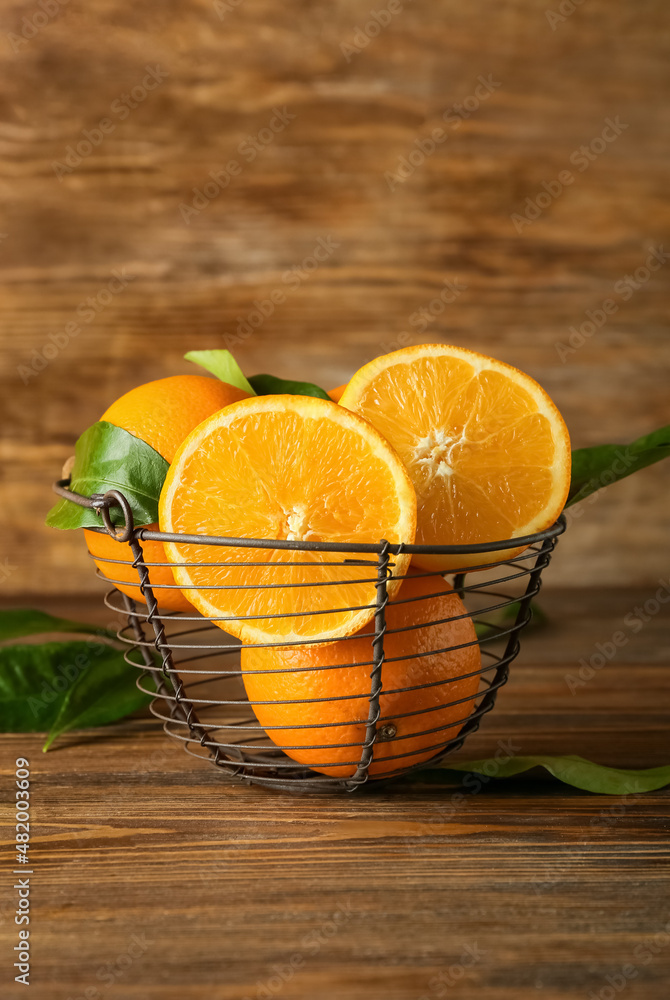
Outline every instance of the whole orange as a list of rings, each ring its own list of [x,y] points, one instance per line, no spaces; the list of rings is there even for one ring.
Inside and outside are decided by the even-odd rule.
[[[339,386],[332,389],[328,390],[328,394],[331,400],[335,402],[339,402],[343,393],[347,386],[347,383]]]
[[[480,681],[481,657],[472,620],[460,599],[439,574],[421,575],[411,570],[397,597],[387,605],[378,736],[391,737],[375,742],[369,776],[378,779],[429,759],[458,734],[473,708]],[[287,756],[322,773],[339,777],[354,775],[364,741],[373,664],[372,629],[370,625],[352,637],[325,645],[288,647],[242,647],[241,664],[246,693],[261,726]]]
[[[108,534],[87,529],[83,529],[89,553],[94,557],[95,565],[103,576],[112,582],[118,590],[138,602],[147,603],[138,586],[138,570],[132,566],[133,557],[129,544],[116,541]],[[157,602],[161,609],[168,611],[195,611],[193,607],[177,586],[170,566],[167,560],[162,541],[141,541],[144,563],[164,563],[164,566],[149,566],[149,578]],[[159,524],[146,525],[149,530],[159,530]]]
[[[178,447],[193,429],[209,416],[233,402],[248,397],[248,392],[214,378],[196,375],[177,375],[149,382],[131,389],[109,406],[99,419],[116,425],[144,441],[171,463]]]
[[[212,414],[232,403],[249,396],[247,392],[214,378],[196,375],[177,375],[149,382],[131,389],[109,406],[99,419],[118,426],[144,441],[170,463],[181,443],[195,427]],[[138,580],[137,570],[132,567],[133,558],[129,545],[115,541],[111,536],[84,529],[87,546],[101,574],[112,581],[121,593],[146,604],[138,586],[129,585]],[[155,596],[161,608],[173,611],[192,611],[193,607],[177,587],[162,542],[146,541],[141,543],[145,562],[167,564],[149,569],[150,583],[156,587]],[[158,530],[158,523],[146,526],[152,530]],[[103,561],[110,559],[118,562]]]

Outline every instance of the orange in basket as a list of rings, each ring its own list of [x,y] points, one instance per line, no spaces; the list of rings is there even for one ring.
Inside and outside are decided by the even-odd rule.
[[[416,499],[410,479],[396,453],[370,423],[333,402],[308,396],[271,395],[246,399],[225,408],[199,425],[181,445],[168,472],[159,503],[159,521],[162,532],[288,541],[378,544],[381,538],[393,543],[413,543],[416,524]],[[204,615],[245,642],[292,641],[298,639],[325,641],[353,633],[373,617],[376,592],[376,556],[354,551],[346,554],[224,545],[165,542],[165,550],[176,579],[190,602]],[[366,565],[335,565],[344,558],[368,560]],[[404,574],[410,556],[398,556],[398,571]],[[392,595],[399,587],[400,581],[391,582]]]
[[[111,404],[100,419],[123,429],[144,441],[170,463],[182,441],[202,420],[234,401],[247,397],[249,393],[216,379],[197,375],[180,375],[152,381],[133,388]],[[146,603],[137,584],[138,572],[132,565],[133,557],[128,544],[117,542],[109,535],[85,529],[84,533],[87,546],[101,575],[113,581],[121,592],[138,601]],[[192,606],[176,586],[170,565],[149,568],[150,582],[155,585],[155,596],[160,608],[171,611],[189,611]],[[145,563],[167,563],[163,543],[145,540],[142,544]],[[157,530],[158,524],[147,525],[150,530]],[[105,560],[120,560],[116,564]]]
[[[128,543],[117,542],[110,534],[84,529],[87,547],[102,575],[113,583],[117,589],[138,602],[146,603],[138,584],[138,571],[133,565],[133,555]],[[150,580],[157,603],[162,610],[171,611],[193,611],[193,607],[177,586],[162,542],[145,540],[141,542],[144,563],[161,563],[166,565],[148,567]],[[151,530],[158,530],[158,524],[146,526]]]
[[[378,778],[426,760],[456,737],[473,708],[480,681],[481,655],[472,621],[462,602],[440,575],[411,576],[405,580],[396,598],[386,608],[385,660],[383,664],[378,731],[394,734],[375,743],[369,776]],[[367,625],[362,634],[327,645],[285,648],[243,647],[241,660],[246,693],[259,721],[273,741],[291,758],[334,777],[350,777],[355,773],[365,735],[373,658],[372,627]],[[427,621],[438,624],[416,628]]]
[[[509,539],[542,531],[554,522],[565,505],[570,484],[571,456],[569,435],[563,419],[549,396],[533,379],[509,365],[471,351],[451,346],[436,344],[405,348],[374,360],[354,374],[341,396],[340,404],[369,420],[388,440],[402,458],[417,492],[417,545],[467,545]],[[523,551],[523,547],[487,555],[455,556],[427,555],[414,557],[415,565],[442,571],[509,559]]]

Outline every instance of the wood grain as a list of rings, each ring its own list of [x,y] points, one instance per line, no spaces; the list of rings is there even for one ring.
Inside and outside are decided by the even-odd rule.
[[[12,526],[2,544],[4,592],[86,592],[93,584],[82,540],[42,528],[50,487],[77,436],[117,395],[139,382],[187,370],[186,349],[232,345],[247,373],[264,370],[336,386],[374,355],[408,342],[444,341],[480,349],[527,370],[548,389],[566,416],[576,446],[630,438],[668,422],[669,347],[667,321],[669,267],[660,267],[625,301],[613,287],[643,265],[651,247],[670,246],[667,203],[669,30],[663,0],[613,5],[591,0],[552,28],[541,0],[414,1],[356,55],[341,51],[369,19],[369,3],[247,0],[220,15],[207,0],[176,0],[157,11],[122,0],[72,1],[31,39],[1,49],[0,171],[5,207],[1,241],[2,303],[4,521]],[[551,568],[555,583],[652,584],[667,572],[669,467],[657,467],[614,488],[573,524]],[[48,349],[87,298],[103,292],[115,268],[135,277],[39,372],[18,374]],[[576,178],[536,221],[517,232],[511,218],[568,167]],[[180,206],[233,158],[242,169],[187,225]],[[556,348],[612,295],[618,311],[562,363]],[[386,178],[438,126],[447,139],[391,191]],[[53,167],[106,117],[114,129],[59,181]],[[599,138],[609,117],[628,125],[581,173],[569,160],[574,150]],[[239,148],[283,108],[294,117],[249,163]],[[340,246],[293,288],[282,277],[329,237]],[[237,336],[238,326],[278,287],[287,298],[250,336]],[[38,8],[23,0],[9,0],[3,11],[4,31],[15,35]],[[147,65],[169,74],[132,109],[116,104],[145,78]],[[467,118],[444,122],[457,104],[471,106],[480,75],[498,85]],[[441,312],[438,297],[447,279],[467,287]],[[411,317],[438,301],[423,331]]]
[[[416,1000],[449,996],[487,1000],[575,1000],[605,990],[627,964],[635,969],[624,994],[636,1000],[665,1000],[670,972],[670,943],[667,938],[669,793],[604,797],[569,789],[545,778],[498,781],[454,801],[458,786],[435,787],[416,780],[350,796],[298,797],[229,783],[164,736],[154,720],[136,719],[100,730],[71,734],[43,756],[40,736],[1,736],[3,774],[11,774],[18,754],[32,761],[33,994],[41,1000],[83,997],[88,989],[123,1000],[282,998],[289,1000]],[[668,762],[668,615],[661,612],[590,682],[571,695],[564,674],[621,626],[621,615],[645,599],[645,590],[548,591],[544,598],[551,624],[529,636],[495,709],[459,754],[462,760],[492,755],[501,740],[512,740],[520,754],[572,752],[616,767],[650,767]],[[3,945],[14,943],[13,911],[5,903],[0,930]],[[52,612],[74,614],[75,604],[42,597],[38,603]],[[10,862],[10,815],[4,813],[2,860]],[[95,607],[89,599],[84,612],[95,621]]]

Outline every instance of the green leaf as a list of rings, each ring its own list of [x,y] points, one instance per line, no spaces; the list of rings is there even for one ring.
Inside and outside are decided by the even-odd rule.
[[[628,445],[605,445],[575,450],[572,454],[572,474],[570,491],[566,507],[573,505],[604,487],[621,480],[644,468],[664,459],[670,457],[670,424],[642,437]]]
[[[320,387],[312,383],[282,379],[268,374],[258,374],[250,378],[250,382],[257,395],[288,394],[310,396],[330,400],[328,393]]]
[[[147,704],[150,698],[136,688],[137,669],[124,661],[123,652],[104,643],[74,640],[67,642],[49,642],[38,645],[18,644],[0,648],[0,730],[7,732],[27,732],[51,730],[45,749],[60,734],[72,728],[94,726],[114,721]]]
[[[70,487],[72,491],[87,496],[117,488],[126,496],[131,506],[136,527],[158,522],[158,501],[169,463],[145,442],[126,431],[106,421],[100,421],[88,428],[77,441],[75,448],[75,458]],[[45,522],[48,526],[63,529],[101,526],[101,519],[92,509],[81,507],[68,499],[61,499],[50,511]],[[112,508],[110,514],[113,524],[123,524],[123,514],[119,508]]]
[[[246,391],[251,395],[255,395],[254,390],[244,375],[230,351],[223,349],[214,349],[216,350],[190,351],[183,355],[185,359],[201,366],[224,382]]]
[[[448,772],[465,772],[484,775],[488,778],[504,778],[511,777],[536,767],[542,767],[563,783],[594,793],[614,795],[635,794],[656,790],[670,784],[670,765],[641,770],[632,770],[613,768],[593,763],[575,755],[559,756],[536,755],[532,756],[517,756],[499,761],[492,759],[454,763],[450,761],[440,770],[445,777]],[[439,773],[438,769],[429,769],[427,773]],[[427,772],[417,772],[418,777]]]
[[[81,633],[112,638],[117,637],[113,631],[96,627],[91,625],[57,617],[36,609],[18,608],[19,609],[0,610],[0,642],[36,634],[56,632]]]
[[[138,669],[125,661],[121,652],[108,648],[108,653],[92,664],[66,692],[57,717],[53,723],[43,750],[47,750],[59,736],[74,729],[88,728],[111,723],[149,704],[151,697],[138,689],[136,683],[139,674]]]
[[[54,642],[37,645],[17,645],[0,648],[0,729],[4,732],[27,732],[48,730],[58,715],[64,695],[55,689],[54,682],[64,687],[70,684],[65,672],[80,672],[74,661],[78,655],[89,657],[89,645],[83,642]]]

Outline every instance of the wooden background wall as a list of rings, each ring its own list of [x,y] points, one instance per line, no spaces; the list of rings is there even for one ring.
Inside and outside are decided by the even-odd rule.
[[[309,255],[320,237],[340,245],[235,351],[246,372],[268,371],[336,386],[363,362],[397,345],[404,331],[412,342],[443,341],[479,349],[526,369],[548,389],[564,413],[577,445],[631,438],[669,421],[668,262],[624,300],[613,285],[643,265],[651,247],[670,249],[670,211],[668,207],[670,34],[667,0],[586,0],[580,5],[558,0],[406,0],[380,33],[355,34],[370,20],[370,3],[350,0],[169,0],[148,4],[119,0],[44,0],[49,18],[35,1],[4,0],[2,11],[0,114],[2,315],[3,535],[0,556],[3,593],[84,591],[96,586],[80,538],[42,527],[53,481],[79,433],[116,397],[138,382],[190,370],[182,355],[187,349],[226,346],[256,301],[285,286],[281,275]],[[668,574],[670,462],[613,488],[575,522],[559,550],[551,578],[553,584],[652,583]],[[134,278],[25,384],[18,369],[33,363],[88,298],[105,289],[114,270],[124,269]],[[232,159],[241,166],[226,188],[185,223],[180,206]],[[609,296],[619,310],[564,361],[556,349]],[[519,233],[511,218],[568,168],[576,179]],[[385,179],[431,130],[443,127],[446,140],[400,184]],[[419,334],[409,318],[436,297],[447,279],[467,287]],[[294,117],[250,163],[241,143],[267,126],[278,108]],[[102,141],[68,171],[53,167],[106,118]],[[122,101],[157,65],[165,78],[130,108]],[[570,164],[573,150],[596,139],[594,159]],[[627,125],[610,143],[598,141],[609,118]],[[473,108],[480,75],[490,83],[486,98]],[[468,119],[454,119],[454,107],[472,107]]]

